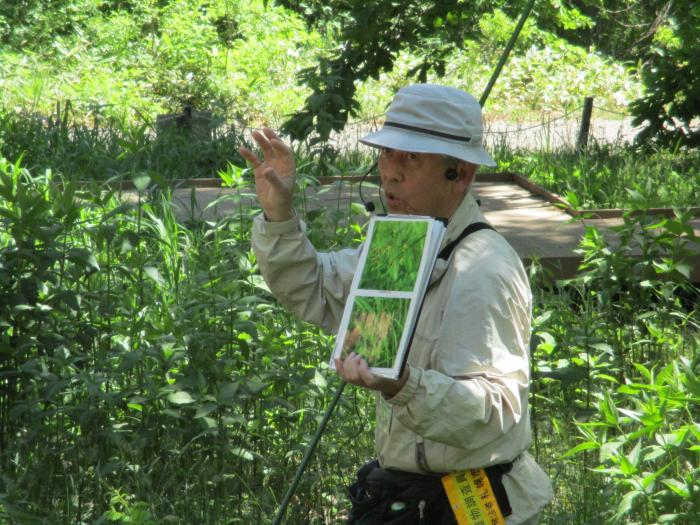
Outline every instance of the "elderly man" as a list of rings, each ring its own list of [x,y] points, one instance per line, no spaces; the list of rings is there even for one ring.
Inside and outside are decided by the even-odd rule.
[[[352,510],[351,523],[458,523],[445,492],[440,478],[455,472],[460,483],[481,487],[486,474],[492,488],[480,510],[469,508],[470,493],[461,492],[467,509],[478,522],[517,524],[536,523],[552,492],[548,478],[526,451],[531,440],[528,407],[531,291],[520,259],[504,239],[487,224],[469,190],[478,164],[495,165],[482,146],[482,108],[470,94],[450,87],[424,84],[402,87],[391,102],[383,128],[360,139],[365,144],[379,149],[378,165],[384,196],[390,213],[423,215],[447,219],[444,259],[437,260],[402,376],[397,381],[374,376],[362,356],[352,353],[343,361],[335,361],[342,380],[377,392],[376,461],[360,469],[358,482],[351,487]],[[262,150],[263,160],[243,147],[240,152],[254,167],[257,194],[264,213],[254,220],[253,246],[262,273],[276,297],[297,315],[328,330],[337,331],[358,259],[359,249],[319,254],[305,237],[305,227],[292,208],[295,167],[292,151],[268,128],[253,137]],[[501,508],[499,514],[489,514],[493,506]]]

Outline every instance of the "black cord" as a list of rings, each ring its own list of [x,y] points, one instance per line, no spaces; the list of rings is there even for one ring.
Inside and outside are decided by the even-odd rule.
[[[353,396],[353,407],[356,415],[356,419],[359,423],[359,430],[345,439],[336,452],[336,466],[339,479],[343,479],[347,480],[349,476],[353,474],[343,473],[343,469],[341,469],[340,458],[340,454],[345,451],[349,443],[365,432],[366,426],[366,417],[360,413],[358,399],[358,389],[354,389]]]
[[[301,462],[296,471],[295,476],[282,502],[279,507],[277,514],[272,525],[280,525],[285,515],[289,503],[300,481],[304,471],[312,456],[315,449],[318,444],[333,411],[341,398],[343,391],[347,383],[343,381],[341,381],[335,392],[334,396],[323,417],[319,424],[316,432],[311,441]]]
[[[362,192],[362,185],[365,180],[368,176],[378,165],[378,161],[375,161],[367,171],[363,175],[360,181],[359,186],[359,197],[367,212],[371,213],[375,211],[375,206],[373,202],[369,201],[365,201]],[[379,199],[382,206],[383,211],[383,215],[387,215],[386,207],[382,198],[381,193],[381,178],[380,180],[380,184]]]

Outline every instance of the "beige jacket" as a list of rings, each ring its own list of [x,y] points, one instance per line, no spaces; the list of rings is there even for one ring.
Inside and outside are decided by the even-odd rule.
[[[519,257],[500,234],[490,230],[481,230],[467,237],[454,250],[448,262],[437,260],[408,358],[409,378],[401,391],[392,398],[377,397],[376,453],[382,466],[416,472],[446,472],[483,467],[515,460],[513,468],[503,479],[514,512],[506,521],[510,525],[521,523],[540,511],[552,496],[551,485],[546,475],[527,452],[531,437],[528,405],[531,296],[528,280]],[[261,271],[271,290],[283,305],[303,318],[331,332],[337,331],[360,251],[353,249],[330,253],[317,253],[306,238],[304,224],[296,218],[283,223],[267,222],[261,214],[253,224],[253,246]],[[468,195],[450,220],[442,246],[459,235],[467,225],[485,221],[473,197]]]

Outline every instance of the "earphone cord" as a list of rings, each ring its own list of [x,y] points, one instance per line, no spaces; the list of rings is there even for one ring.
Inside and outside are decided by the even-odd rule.
[[[374,203],[366,201],[365,200],[362,193],[362,185],[365,180],[368,176],[376,167],[378,163],[376,160],[370,167],[363,175],[360,181],[359,186],[359,197],[365,208],[370,213],[374,211],[375,209]],[[383,209],[383,214],[386,215],[386,207],[382,198],[381,191],[381,179],[379,184],[380,190],[378,196]]]

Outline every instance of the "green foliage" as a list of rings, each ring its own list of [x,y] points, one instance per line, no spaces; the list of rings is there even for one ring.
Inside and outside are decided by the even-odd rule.
[[[247,205],[247,172],[237,166],[242,131],[216,125],[211,139],[188,133],[159,134],[153,122],[155,113],[181,110],[182,103],[211,108],[216,116],[274,123],[300,106],[310,91],[292,81],[295,71],[312,67],[318,52],[324,56],[317,69],[306,70],[312,88],[305,129],[338,127],[353,110],[380,115],[393,92],[411,78],[441,81],[476,92],[488,77],[524,2],[286,2],[323,33],[304,32],[298,17],[265,2],[94,1],[0,3],[0,153],[21,163],[0,162],[0,522],[32,523],[268,523],[334,390],[325,365],[334,341],[328,335],[295,319],[278,307],[258,273],[248,240],[252,210]],[[556,501],[545,511],[544,523],[697,523],[698,509],[698,351],[700,338],[696,291],[688,283],[685,249],[696,241],[686,216],[651,218],[639,212],[644,206],[690,206],[698,203],[697,156],[682,149],[648,155],[598,144],[584,153],[500,151],[501,167],[526,174],[583,207],[628,206],[635,212],[626,216],[615,243],[589,228],[580,247],[584,261],[577,279],[553,285],[534,269],[533,377],[531,405],[535,433],[532,450],[555,482]],[[681,85],[676,99],[664,99],[676,75],[692,74],[693,3],[630,0],[538,3],[490,100],[490,111],[510,117],[533,109],[575,108],[582,95],[597,95],[614,109],[637,95],[626,69],[567,43],[633,60],[653,37],[648,101],[667,100],[660,114],[681,119],[693,82]],[[290,525],[341,522],[345,505],[343,485],[371,452],[373,399],[360,390],[348,389],[289,510]],[[319,173],[358,174],[358,166],[367,164],[366,152],[325,158],[321,166],[300,161],[296,207],[307,222],[311,239],[320,248],[354,245],[364,239],[360,208],[337,205],[319,209],[313,193]],[[219,175],[232,194],[235,214],[205,223],[175,216],[163,179]],[[132,179],[137,189],[128,204],[108,186],[70,182],[113,178]],[[334,90],[357,99],[359,106],[334,96]],[[342,75],[370,79],[350,85]],[[355,190],[340,180],[332,189]]]
[[[675,148],[682,146],[694,148],[700,147],[700,129],[696,120],[700,117],[700,110],[697,102],[700,98],[700,43],[697,37],[700,26],[700,4],[687,0],[675,0],[667,5],[672,7],[669,16],[656,34],[654,41],[642,67],[642,76],[645,87],[645,94],[631,105],[631,110],[635,117],[635,124],[642,124],[646,126],[637,139],[638,143],[644,147],[659,145]]]
[[[147,123],[158,113],[179,112],[185,103],[238,122],[277,125],[303,105],[311,91],[294,80],[296,73],[306,68],[310,75],[320,54],[328,65],[344,31],[353,28],[357,38],[364,39],[366,27],[354,25],[344,9],[325,3],[293,8],[307,16],[318,10],[319,33],[305,30],[299,18],[285,9],[256,2],[183,2],[172,0],[166,2],[102,3],[101,9],[85,9],[75,32],[51,33],[52,45],[0,46],[0,89],[4,106],[47,115],[68,99],[83,119],[114,117],[120,121]],[[439,18],[416,21],[426,35],[430,30],[439,32],[439,38],[427,36],[416,45],[403,45],[413,39],[415,21],[404,21],[402,6],[394,6],[400,24],[407,26],[395,52],[369,52],[368,61],[375,65],[391,60],[391,68],[380,67],[363,82],[355,82],[357,110],[361,116],[382,114],[395,89],[419,77],[465,88],[478,94],[488,79],[523,5],[480,5],[479,14],[457,2],[459,16],[448,13],[442,18],[417,4],[411,15]],[[594,52],[571,46],[534,22],[547,19],[550,25],[578,18],[572,10],[539,3],[492,95],[488,111],[511,118],[532,111],[568,109],[579,104],[582,96],[594,95],[608,107],[619,110],[629,99],[637,97],[636,80],[619,64],[613,64]],[[331,109],[311,124],[323,123],[327,131],[340,124],[331,114],[346,104],[334,96],[313,98],[313,111]],[[36,29],[32,18],[18,21],[14,27],[30,33]],[[318,84],[319,90],[329,89],[343,80],[330,78]],[[368,27],[389,35],[379,18]],[[36,17],[51,17],[53,6],[39,13],[37,3]],[[375,44],[362,40],[357,51],[360,60],[363,46]],[[380,17],[387,4],[375,5]],[[354,9],[363,13],[366,6],[357,4]],[[328,153],[330,145],[321,145],[319,150]]]
[[[291,82],[296,72],[314,59],[315,54],[327,45],[317,34],[305,31],[301,22],[284,10],[273,6],[266,8],[259,2],[197,1],[95,2],[84,0],[71,1],[70,29],[59,31],[44,26],[53,23],[56,10],[68,10],[64,2],[42,2],[36,0],[34,17],[13,19],[14,32],[38,36],[18,44],[0,45],[0,83],[4,105],[47,114],[56,103],[72,100],[82,113],[98,111],[109,116],[144,119],[143,114],[155,119],[155,114],[180,111],[186,103],[198,109],[213,111],[216,115],[248,122],[273,118],[278,120],[298,106],[304,93]]]
[[[692,361],[684,357],[657,370],[636,363],[638,379],[627,382],[608,393],[598,393],[596,406],[599,417],[594,422],[582,423],[580,427],[586,439],[573,449],[572,454],[588,448],[598,450],[600,466],[595,470],[612,482],[610,498],[619,503],[609,511],[609,523],[627,523],[634,520],[643,523],[655,523],[694,524],[700,514],[699,493],[700,434],[693,416],[700,401],[699,379],[700,361],[697,356]]]
[[[699,244],[686,215],[670,219],[629,212],[619,229],[619,245],[614,251],[598,232],[590,230],[581,245],[584,256],[579,279],[599,312],[599,325],[618,327],[602,348],[611,359],[596,357],[597,370],[607,368],[612,377],[604,373],[615,390],[593,391],[596,413],[592,421],[578,425],[587,439],[572,449],[572,453],[598,448],[600,452],[598,471],[613,483],[612,498],[620,504],[608,515],[612,523],[635,520],[645,523],[694,523],[700,510],[697,503],[700,486],[697,482],[700,432],[696,429],[695,417],[699,401],[696,376],[700,370],[696,312],[688,312],[680,300],[682,291],[688,289],[689,267],[684,264],[689,244]],[[667,361],[673,362],[654,373],[657,368]],[[640,305],[648,305],[649,312],[640,311]]]
[[[391,71],[404,53],[411,57],[412,65],[401,77],[404,83],[448,76],[451,84],[461,86],[468,82],[467,91],[476,92],[475,79],[487,77],[492,70],[515,26],[515,21],[524,10],[527,1],[510,2],[420,1],[407,5],[397,2],[334,2],[307,0],[282,3],[304,16],[310,25],[332,32],[342,44],[329,54],[322,57],[317,66],[302,70],[300,80],[313,91],[303,106],[284,126],[293,138],[304,138],[314,133],[314,140],[326,141],[332,132],[342,129],[349,116],[358,113],[357,84]],[[586,52],[564,42],[575,42],[592,51],[598,43],[615,57],[627,55],[634,41],[641,42],[637,31],[620,28],[631,17],[642,25],[651,26],[656,14],[654,6],[640,6],[628,0],[616,2],[624,15],[610,11],[598,2],[585,0],[568,2],[540,2],[536,4],[515,53],[521,56],[532,46],[529,57],[524,57],[519,66],[523,74],[548,79],[550,70],[533,72],[537,66],[552,68],[551,63],[559,64],[557,57],[563,53],[582,56]],[[480,66],[479,76],[450,74],[451,64],[465,57],[468,64]],[[580,58],[568,57],[560,62],[571,66],[570,73],[580,77]],[[524,78],[521,95],[536,98],[539,86],[531,86]],[[577,82],[581,87],[600,82],[607,75],[592,75],[586,83]],[[477,54],[473,51],[474,42],[484,43]],[[546,107],[557,100],[544,95]],[[501,94],[509,97],[509,89],[504,89]],[[484,62],[471,57],[486,57]]]
[[[555,32],[571,43],[587,48],[593,46],[607,55],[626,62],[636,62],[643,55],[653,38],[659,24],[667,14],[669,6],[668,0],[648,0],[644,2],[633,0],[607,0],[603,2],[596,0],[575,0],[568,2],[570,9],[561,9],[560,24],[554,27]],[[551,2],[552,7],[556,10],[557,3]]]
[[[273,300],[257,272],[248,237],[252,210],[243,205],[245,172],[231,164],[219,172],[224,183],[234,189],[235,215],[216,221],[184,224],[173,215],[168,194],[158,190],[147,176],[138,175],[134,203],[124,205],[104,186],[79,187],[54,174],[32,175],[16,163],[3,162],[0,171],[0,437],[0,515],[11,522],[40,523],[45,520],[142,523],[226,523],[270,520],[333,390],[325,366],[333,339],[286,314]],[[552,287],[533,274],[534,305],[532,410],[535,434],[533,451],[555,480],[556,499],[545,514],[545,523],[594,523],[624,521],[692,523],[697,520],[697,388],[700,323],[694,304],[698,292],[687,283],[686,248],[696,240],[685,216],[653,219],[636,211],[627,215],[614,245],[592,228],[580,244],[584,260],[578,278]],[[289,523],[331,523],[340,519],[344,505],[342,484],[371,452],[370,396],[352,389],[347,392],[293,503]],[[321,246],[346,245],[349,239],[362,240],[363,230],[344,209],[313,211],[309,201],[307,219],[314,242]],[[302,164],[300,185],[315,185]],[[611,499],[623,504],[611,510]]]
[[[476,34],[475,22],[486,7],[484,3],[471,4],[469,10],[461,9],[459,0],[444,2],[415,2],[408,4],[397,2],[320,2],[316,1],[282,2],[286,6],[306,16],[309,23],[329,25],[329,30],[339,32],[338,39],[344,44],[337,47],[332,54],[320,58],[318,65],[303,70],[299,77],[312,91],[305,102],[304,108],[296,113],[285,125],[285,129],[294,139],[304,139],[314,131],[319,135],[312,140],[321,142],[326,141],[332,132],[342,130],[350,115],[357,114],[358,105],[355,99],[357,83],[391,70],[398,53],[405,48],[416,51],[423,59],[413,72],[423,79],[431,68],[444,72],[446,55],[451,47]],[[436,31],[444,37],[434,39]]]
[[[100,7],[106,11],[119,4],[128,3],[116,0],[102,2],[102,6],[91,0],[71,0],[64,2],[53,2],[45,0],[23,0],[18,2],[4,2],[0,7],[0,43],[7,44],[17,49],[21,49],[30,46],[37,48],[54,45],[56,38],[71,35],[84,29],[90,18],[100,13]]]
[[[133,123],[94,114],[91,124],[83,122],[70,103],[57,106],[53,114],[46,118],[0,109],[0,153],[10,158],[23,158],[23,164],[32,171],[42,171],[48,169],[76,180],[104,180],[123,177],[136,173],[148,173],[154,179],[179,179],[214,176],[231,162],[240,162],[238,148],[243,140],[241,131],[214,122],[197,127],[181,115],[182,124],[160,129],[148,121]]]
[[[700,199],[700,154],[696,151],[669,151],[663,149],[644,155],[620,144],[594,144],[583,152],[573,148],[545,149],[537,151],[498,149],[496,157],[502,170],[521,174],[552,192],[566,197],[574,207],[582,210],[608,208],[681,208],[696,207]]]
[[[700,512],[697,503],[698,432],[697,425],[700,324],[696,307],[697,290],[687,282],[688,267],[683,264],[689,247],[699,243],[685,215],[671,219],[655,217],[637,211],[628,213],[615,241],[606,240],[598,230],[589,227],[579,249],[584,258],[576,278],[559,284],[559,293],[551,297],[540,291],[533,330],[536,361],[533,391],[533,416],[538,439],[537,450],[550,450],[568,442],[568,450],[562,450],[563,463],[553,463],[552,470],[564,475],[557,495],[565,504],[547,511],[552,522],[601,523],[695,523]],[[567,483],[587,487],[585,491],[566,489]]]
[[[104,186],[81,188],[49,172],[35,177],[17,163],[1,162],[0,174],[0,512],[6,520],[21,522],[219,523],[269,521],[333,391],[322,366],[333,347],[330,337],[292,318],[273,303],[256,270],[248,239],[252,210],[211,223],[181,224],[173,214],[169,195],[153,190],[147,176],[134,180],[139,192],[134,204],[123,204]],[[368,435],[355,438],[369,397],[359,392],[347,394],[317,456],[316,474],[306,478],[300,490],[306,495],[290,523],[326,522],[338,512],[327,502],[338,497],[343,478],[368,456]],[[348,454],[347,439],[352,436],[354,454]]]
[[[424,249],[429,225],[424,221],[388,221],[376,223],[362,278],[359,284],[360,288],[371,290],[387,290],[409,292],[413,292],[418,276],[418,272]]]

